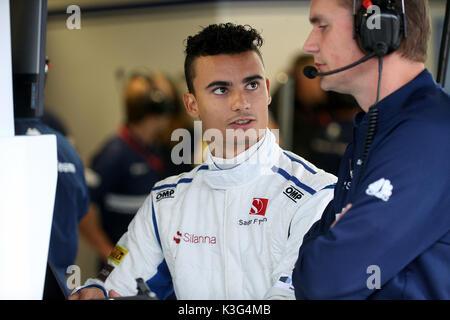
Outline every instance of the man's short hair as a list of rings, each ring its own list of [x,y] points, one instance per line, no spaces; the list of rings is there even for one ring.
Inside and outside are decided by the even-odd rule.
[[[187,86],[190,93],[194,93],[193,80],[195,76],[195,72],[193,64],[195,59],[202,56],[208,56],[224,54],[238,54],[248,51],[252,51],[256,52],[262,60],[262,56],[259,50],[263,43],[263,40],[259,33],[249,25],[236,25],[232,23],[224,23],[220,24],[213,24],[206,27],[196,35],[188,37],[185,51],[186,55],[184,67]]]
[[[407,32],[408,30],[407,38],[402,40],[400,47],[397,50],[403,57],[409,60],[417,62],[425,62],[427,57],[428,42],[431,34],[431,21],[429,13],[429,9],[428,0],[404,0],[407,20]],[[338,4],[352,11],[353,13],[353,0],[337,0]],[[402,7],[401,0],[395,0],[396,12],[401,13],[402,11]],[[356,0],[357,10],[362,6],[362,0]],[[377,1],[373,1],[375,5]]]

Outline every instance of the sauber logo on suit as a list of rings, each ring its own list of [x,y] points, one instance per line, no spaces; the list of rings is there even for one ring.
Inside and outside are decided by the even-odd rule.
[[[239,225],[241,226],[256,225],[260,225],[266,222],[267,222],[267,218],[265,217],[260,219],[257,218],[248,220],[244,220],[240,219],[238,222]]]
[[[253,198],[252,204],[251,207],[249,215],[250,214],[255,215],[259,215],[264,216],[265,214],[268,202],[268,199],[260,198]]]

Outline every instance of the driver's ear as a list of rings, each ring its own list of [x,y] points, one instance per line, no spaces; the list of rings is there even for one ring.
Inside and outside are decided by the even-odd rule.
[[[194,118],[199,118],[198,102],[194,94],[186,92],[186,93],[183,94],[183,99],[184,105],[189,115]]]
[[[268,95],[268,104],[269,106],[272,100],[272,98],[270,92],[270,82],[268,78],[266,78],[266,84]]]

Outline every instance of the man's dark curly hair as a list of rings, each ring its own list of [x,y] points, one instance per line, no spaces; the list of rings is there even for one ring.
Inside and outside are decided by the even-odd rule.
[[[193,80],[195,76],[193,65],[194,61],[197,57],[224,54],[236,54],[248,51],[252,51],[256,52],[263,62],[262,56],[259,50],[263,43],[263,40],[259,33],[249,25],[236,25],[232,23],[224,23],[220,24],[213,24],[206,27],[196,35],[188,37],[185,51],[186,55],[184,67],[187,86],[190,93],[194,93]]]

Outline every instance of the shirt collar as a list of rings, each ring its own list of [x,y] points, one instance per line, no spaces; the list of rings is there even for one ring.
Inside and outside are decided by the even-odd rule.
[[[435,82],[432,76],[426,68],[411,81],[396,91],[392,93],[383,99],[375,106],[379,111],[378,123],[383,123],[391,119],[405,107],[412,100],[416,99],[418,94],[423,95],[427,89],[435,88],[437,84]],[[367,123],[368,118],[368,114],[362,111],[356,114],[354,120],[354,125],[356,128]]]

